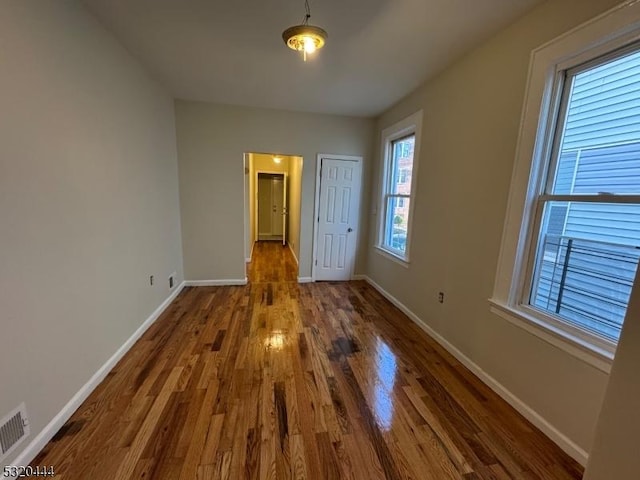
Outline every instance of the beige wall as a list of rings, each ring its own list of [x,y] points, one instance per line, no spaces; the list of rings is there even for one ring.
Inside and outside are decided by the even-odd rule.
[[[281,159],[281,163],[275,163],[273,160],[275,154],[268,154],[254,153],[252,155],[254,171],[281,173],[285,173],[289,174],[291,157],[286,155],[277,155]]]
[[[640,391],[640,377],[638,370],[640,363],[640,268],[636,274],[636,279],[618,346],[616,355],[602,409],[597,426],[594,444],[584,478],[588,480],[636,479],[640,470],[640,455],[638,455],[638,432],[640,432],[640,411],[639,407]]]
[[[559,0],[544,3],[460,60],[387,111],[378,119],[374,165],[378,166],[380,131],[420,109],[424,112],[417,195],[413,223],[411,266],[407,269],[381,256],[372,248],[377,217],[371,216],[368,274],[472,360],[579,446],[588,451],[592,445],[594,428],[607,382],[607,375],[490,313],[487,300],[492,292],[527,77],[530,52],[534,48],[616,4],[615,0]],[[438,304],[437,291],[445,291],[445,304]],[[378,181],[377,167],[373,176]]]
[[[245,176],[244,203],[245,209],[244,213],[245,219],[244,232],[245,230],[245,259],[248,263],[251,259],[255,236],[255,203],[253,200],[255,197],[255,180],[253,172],[253,153],[244,153]]]
[[[366,183],[372,142],[373,121],[367,119],[231,106],[176,100],[176,121],[178,145],[181,213],[185,268],[185,276],[190,280],[241,279],[245,277],[243,206],[243,152],[280,152],[302,156],[306,162],[302,176],[301,231],[299,246],[300,277],[311,276],[312,242],[316,155],[320,153],[334,153],[363,156]],[[362,248],[356,264],[357,271],[363,271],[365,248]],[[366,240],[366,235],[360,235],[361,240]],[[367,202],[363,202],[365,212]]]
[[[289,181],[288,190],[289,194],[288,217],[288,243],[293,252],[294,256],[298,259],[300,255],[300,237],[301,203],[302,196],[301,195],[303,164],[303,157],[289,157]]]
[[[183,281],[173,100],[157,86],[119,44],[75,1],[41,0],[3,0],[0,21],[0,253],[0,418],[25,400],[30,417],[32,435],[20,448],[24,448],[169,295],[168,276],[176,270],[178,283]],[[149,286],[149,275],[155,275],[156,285]],[[12,464],[14,454],[2,463]]]

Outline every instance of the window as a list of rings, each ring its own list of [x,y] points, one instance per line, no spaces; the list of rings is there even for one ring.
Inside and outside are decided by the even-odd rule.
[[[547,181],[542,194],[538,196],[537,209],[540,214],[534,267],[529,301],[530,305],[577,327],[615,342],[619,336],[640,255],[640,205],[637,197],[640,193],[640,51],[635,47],[566,72],[560,109],[563,113],[558,123]]]
[[[528,96],[525,102],[523,121],[492,304],[494,312],[608,372],[624,319],[640,256],[640,45],[631,43],[638,36],[627,26],[640,20],[639,5],[628,5],[611,12],[534,51]],[[609,31],[612,24],[620,25],[619,33]]]
[[[412,211],[412,201],[415,191],[415,181],[417,166],[417,159],[415,155],[419,139],[422,112],[418,113],[383,131],[382,157],[384,162],[381,188],[379,236],[377,246],[379,250],[397,260],[408,262],[409,254],[409,245]]]

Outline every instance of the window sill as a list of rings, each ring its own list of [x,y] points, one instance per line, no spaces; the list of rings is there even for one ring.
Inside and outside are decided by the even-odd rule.
[[[398,255],[380,246],[374,246],[376,252],[380,255],[399,264],[405,268],[409,268],[409,261],[405,258]]]
[[[494,299],[489,299],[491,312],[506,320],[512,324],[521,328],[578,359],[592,366],[605,373],[610,373],[614,353],[602,348],[559,328],[528,312],[512,307]]]

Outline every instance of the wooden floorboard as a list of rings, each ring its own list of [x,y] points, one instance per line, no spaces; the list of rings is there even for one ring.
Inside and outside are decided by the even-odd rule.
[[[365,282],[296,284],[297,267],[289,250],[274,242],[257,242],[248,270],[249,286],[186,288],[125,356],[31,464],[54,466],[59,479],[240,479],[580,479],[583,469]]]

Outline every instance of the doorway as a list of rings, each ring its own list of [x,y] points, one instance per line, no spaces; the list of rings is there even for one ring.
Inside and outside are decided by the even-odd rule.
[[[287,173],[265,173],[257,172],[257,197],[256,201],[258,241],[279,241],[286,246],[286,226],[287,206],[286,191]]]
[[[251,262],[256,252],[262,257],[268,254],[276,262],[283,257],[272,248],[255,248],[267,242],[273,244],[277,243],[286,249],[286,255],[290,255],[295,266],[296,278],[299,269],[298,260],[300,253],[300,237],[303,158],[299,156],[250,152],[244,155],[245,173],[245,255],[247,263]],[[265,264],[264,257],[259,263]]]

